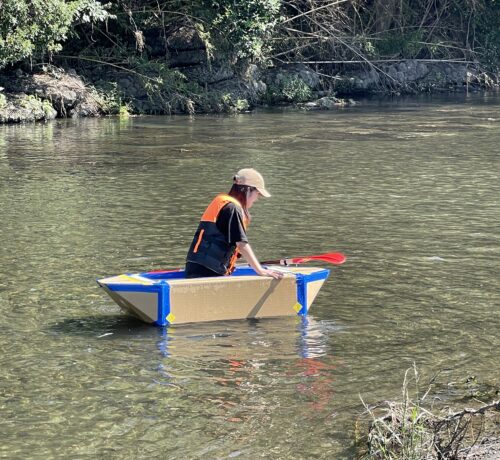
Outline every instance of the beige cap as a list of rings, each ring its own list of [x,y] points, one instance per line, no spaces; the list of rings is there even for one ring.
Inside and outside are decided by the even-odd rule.
[[[261,174],[252,168],[246,168],[239,171],[234,177],[234,181],[236,184],[243,185],[251,186],[256,188],[262,196],[266,197],[270,197],[271,195],[265,188],[264,180]]]

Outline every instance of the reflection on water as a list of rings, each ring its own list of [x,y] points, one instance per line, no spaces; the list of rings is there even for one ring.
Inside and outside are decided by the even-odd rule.
[[[354,420],[362,409],[360,394],[367,403],[399,397],[403,372],[415,362],[425,379],[440,374],[435,391],[444,405],[461,398],[459,384],[473,374],[485,387],[497,383],[499,239],[499,186],[500,100],[495,94],[461,99],[370,101],[346,111],[309,113],[278,111],[231,117],[149,117],[128,119],[66,120],[27,126],[0,126],[0,332],[0,405],[2,409],[0,456],[11,458],[95,457],[118,458],[350,458]],[[347,253],[348,263],[333,268],[307,319],[289,318],[180,325],[166,329],[149,327],[123,315],[96,286],[95,278],[120,273],[181,266],[199,217],[211,196],[226,189],[235,170],[252,165],[263,172],[273,197],[252,207],[251,241],[261,259],[339,251]]]

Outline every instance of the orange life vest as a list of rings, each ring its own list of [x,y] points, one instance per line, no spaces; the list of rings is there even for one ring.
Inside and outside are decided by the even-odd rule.
[[[226,194],[219,194],[209,205],[202,216],[188,253],[187,261],[200,264],[221,275],[230,275],[234,270],[235,264],[239,254],[239,250],[235,244],[229,244],[226,240],[224,235],[218,229],[216,223],[221,210],[229,203],[235,204],[238,208],[243,209],[238,200]],[[243,212],[244,217],[243,224],[245,231],[249,223]]]

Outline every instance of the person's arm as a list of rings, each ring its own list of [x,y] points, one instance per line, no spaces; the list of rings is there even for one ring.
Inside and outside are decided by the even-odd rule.
[[[236,243],[239,250],[242,255],[258,275],[271,277],[276,279],[280,279],[283,277],[283,273],[281,272],[269,269],[263,268],[256,257],[249,243],[247,242],[239,242]]]

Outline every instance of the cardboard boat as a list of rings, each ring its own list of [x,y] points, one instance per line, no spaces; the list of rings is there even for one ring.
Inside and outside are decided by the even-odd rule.
[[[284,268],[277,266],[268,266],[273,269],[283,271],[284,275],[280,280],[256,275],[252,268],[240,265],[231,276],[204,278],[186,279],[183,270],[129,274],[124,274],[97,280],[97,282],[122,309],[146,322],[161,326],[184,323],[297,315],[305,316],[318,293],[329,274],[329,269],[295,266]]]

